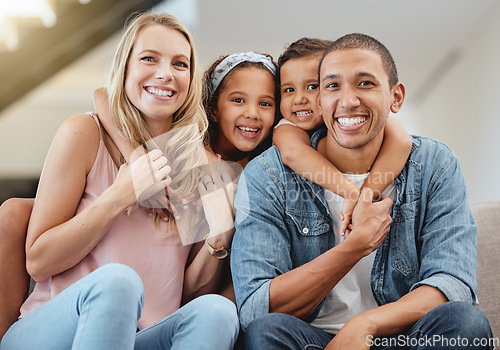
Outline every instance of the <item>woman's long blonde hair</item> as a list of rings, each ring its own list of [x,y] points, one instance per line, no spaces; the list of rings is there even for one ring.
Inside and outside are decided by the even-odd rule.
[[[125,92],[125,84],[128,61],[139,32],[147,25],[158,24],[179,31],[187,40],[191,48],[190,67],[190,82],[187,97],[183,104],[173,115],[172,134],[169,139],[166,149],[161,150],[166,154],[172,169],[172,182],[170,187],[183,197],[190,195],[194,192],[203,175],[200,165],[206,161],[206,155],[203,148],[208,124],[207,118],[202,105],[201,98],[202,93],[201,80],[196,63],[196,56],[191,35],[185,26],[173,16],[168,14],[162,14],[142,13],[133,15],[129,20],[121,40],[115,53],[107,84],[110,111],[115,125],[130,142],[134,148],[144,146],[150,143],[152,139],[141,113],[131,102]]]

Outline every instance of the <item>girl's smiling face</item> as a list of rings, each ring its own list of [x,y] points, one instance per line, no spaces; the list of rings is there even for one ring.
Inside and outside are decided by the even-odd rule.
[[[213,148],[216,153],[221,153],[226,159],[235,161],[245,157],[245,153],[251,152],[263,141],[269,136],[275,117],[275,82],[274,77],[267,69],[258,67],[235,67],[224,79],[214,112],[214,118],[219,126],[219,136]]]
[[[146,121],[150,126],[150,130],[156,130],[160,132],[168,131],[172,123],[172,116],[182,105],[187,97],[190,81],[190,66],[191,48],[185,36],[177,30],[158,24],[152,24],[146,26],[139,32],[127,64],[127,70],[125,84],[125,92],[134,106],[140,110]]]

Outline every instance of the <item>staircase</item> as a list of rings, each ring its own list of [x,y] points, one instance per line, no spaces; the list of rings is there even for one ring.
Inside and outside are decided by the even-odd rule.
[[[37,17],[19,18],[14,14],[4,19],[6,12],[6,7],[9,2],[28,2],[28,0],[0,0],[0,111],[82,55],[115,33],[123,28],[126,18],[132,13],[138,11],[147,11],[163,0],[29,0],[49,6],[49,13],[43,18]],[[10,41],[5,39],[9,33]]]

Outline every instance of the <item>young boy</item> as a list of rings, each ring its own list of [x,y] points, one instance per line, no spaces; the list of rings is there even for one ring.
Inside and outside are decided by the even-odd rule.
[[[299,174],[339,196],[344,198],[343,206],[338,218],[342,219],[341,234],[343,237],[350,224],[352,215],[360,193],[360,188],[352,181],[345,176],[318,152],[310,146],[310,135],[324,124],[322,115],[317,103],[318,93],[318,65],[323,54],[331,43],[330,41],[311,38],[301,38],[288,46],[278,60],[281,97],[280,110],[283,118],[276,127],[273,136],[273,143],[278,147],[283,163]],[[401,130],[405,128],[396,120],[391,117],[386,125],[384,141],[380,154],[372,169],[366,169],[366,173],[371,172],[362,186],[372,188],[375,200],[401,171],[411,150],[411,141],[409,135]],[[363,117],[351,117],[349,118],[339,118],[338,122],[346,129],[355,129],[357,125],[367,122]]]

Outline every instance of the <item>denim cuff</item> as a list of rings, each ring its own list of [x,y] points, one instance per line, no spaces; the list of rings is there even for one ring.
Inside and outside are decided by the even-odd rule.
[[[269,313],[269,291],[271,280],[265,282],[253,293],[245,301],[241,306],[239,312],[240,323],[243,330],[245,331],[249,324],[255,319],[259,317]]]
[[[477,304],[477,299],[469,286],[468,286],[460,280],[450,275],[439,273],[441,274],[436,274],[417,283],[412,286],[410,290],[411,291],[423,285],[428,285],[434,287],[438,289],[446,296],[449,301],[460,301],[475,305]]]

